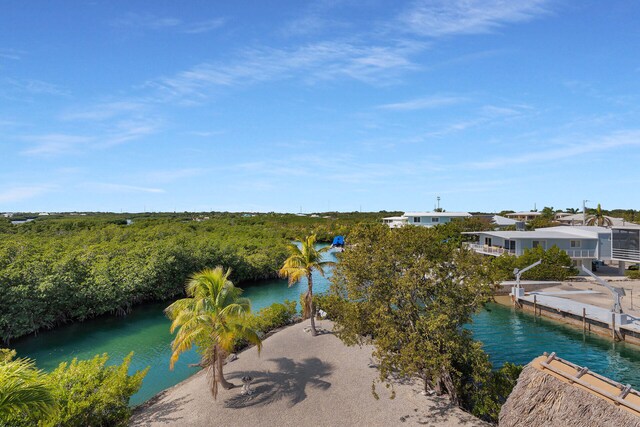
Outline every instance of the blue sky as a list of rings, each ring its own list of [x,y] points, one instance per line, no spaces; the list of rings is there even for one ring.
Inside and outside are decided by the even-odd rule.
[[[585,198],[609,208],[639,208],[640,162],[640,5],[637,1],[445,0],[394,2],[380,0],[262,1],[0,1],[0,211],[228,211],[431,210],[439,194],[444,209],[477,211],[522,210],[535,206],[578,207]]]

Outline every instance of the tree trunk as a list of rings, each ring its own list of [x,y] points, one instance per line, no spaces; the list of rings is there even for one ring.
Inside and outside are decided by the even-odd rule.
[[[316,337],[317,331],[315,325],[315,308],[313,302],[313,287],[312,276],[310,272],[307,277],[308,279],[308,290],[307,294],[309,310],[310,314],[311,326],[311,335]]]
[[[223,365],[225,352],[218,348],[217,353],[216,367],[217,373],[216,378],[220,385],[225,389],[230,389],[234,387],[234,384],[230,383],[224,378],[223,369]]]

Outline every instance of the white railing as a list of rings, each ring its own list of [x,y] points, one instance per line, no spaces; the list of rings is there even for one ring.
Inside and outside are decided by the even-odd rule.
[[[515,251],[506,249],[501,247],[485,245],[473,243],[464,243],[468,248],[475,251],[479,253],[498,256],[505,253],[515,255]]]
[[[572,258],[596,258],[596,253],[595,249],[569,249],[567,250],[563,250]]]
[[[492,246],[475,243],[464,243],[468,248],[482,254],[498,256],[505,253],[518,256],[524,253],[521,251],[511,250],[496,246]],[[568,254],[570,258],[578,259],[583,258],[589,259],[590,258],[596,258],[596,249],[569,249],[564,251]]]
[[[629,249],[625,249],[613,248],[612,251],[612,258],[616,259],[627,260],[633,261],[640,262],[640,250]]]

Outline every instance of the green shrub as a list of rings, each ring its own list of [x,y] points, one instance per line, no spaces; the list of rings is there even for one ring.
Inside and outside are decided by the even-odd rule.
[[[627,270],[626,272],[625,270],[625,275],[631,279],[636,280],[640,280],[640,270]]]
[[[130,353],[120,365],[106,366],[108,358],[107,354],[97,355],[93,359],[81,361],[75,359],[70,363],[62,363],[54,371],[47,375],[47,381],[53,390],[53,394],[59,406],[59,410],[54,416],[40,421],[38,425],[42,427],[55,427],[59,426],[70,427],[99,426],[126,426],[131,415],[129,404],[130,397],[138,391],[148,370],[139,371],[132,375],[127,374],[133,353]]]
[[[297,313],[296,302],[294,301],[285,300],[284,303],[275,303],[258,311],[258,313],[253,316],[251,324],[253,328],[263,333],[267,333],[270,331],[289,324]]]
[[[572,262],[568,254],[554,245],[546,251],[542,247],[538,247],[531,249],[525,249],[523,255],[516,257],[511,255],[505,254],[493,259],[492,264],[495,281],[514,280],[513,268],[523,269],[541,259],[543,263],[521,275],[523,280],[552,280],[559,281],[564,280],[579,272],[572,266]]]

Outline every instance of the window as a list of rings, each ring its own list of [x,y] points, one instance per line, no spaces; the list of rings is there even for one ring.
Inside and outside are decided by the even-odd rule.
[[[541,248],[546,249],[546,242],[541,240],[533,240],[532,243],[532,247],[534,248],[539,247],[543,247]]]
[[[439,221],[439,217],[432,217],[431,220],[432,223],[438,223]]]
[[[577,240],[571,240],[570,243],[570,247],[573,248],[580,248],[581,246],[581,241]]]
[[[492,239],[488,237],[485,237],[485,245],[488,246],[492,246]]]
[[[419,217],[413,217],[413,222],[415,223],[419,223],[421,222],[421,218]]]

